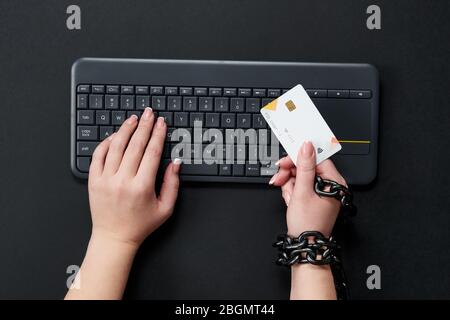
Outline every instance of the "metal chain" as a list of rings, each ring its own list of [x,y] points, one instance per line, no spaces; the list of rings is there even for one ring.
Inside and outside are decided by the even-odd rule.
[[[357,209],[353,202],[353,195],[348,188],[332,180],[324,179],[319,176],[316,176],[315,181],[314,190],[319,196],[330,197],[337,199],[341,203],[342,207],[342,212],[347,216],[352,216],[356,215]]]
[[[276,261],[277,265],[290,266],[297,263],[310,263],[316,265],[322,265],[329,264],[332,271],[337,295],[338,299],[344,300],[348,298],[348,291],[345,274],[342,267],[342,263],[338,256],[338,252],[341,248],[332,237],[326,239],[323,234],[317,231],[306,231],[296,238],[292,238],[287,235],[281,235],[276,239],[278,240],[273,246],[278,248],[279,252],[279,256]],[[353,195],[347,187],[332,180],[326,179],[316,176],[314,187],[315,192],[320,196],[335,198],[341,203],[341,212],[345,215],[343,217],[356,215],[357,209],[353,202]]]
[[[278,265],[289,266],[298,263],[310,263],[316,265],[322,265],[335,263],[339,263],[340,261],[336,255],[336,251],[339,247],[332,237],[328,239],[323,236],[323,234],[317,231],[306,231],[294,239],[287,235],[282,235],[278,236],[277,242],[272,245],[279,249],[279,256],[276,262]]]

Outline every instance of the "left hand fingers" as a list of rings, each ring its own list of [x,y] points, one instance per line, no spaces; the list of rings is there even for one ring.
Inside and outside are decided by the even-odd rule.
[[[151,185],[154,186],[159,165],[164,145],[167,127],[163,117],[159,117],[153,129],[152,135],[149,141],[141,161],[140,166],[137,173],[137,177],[144,180]]]

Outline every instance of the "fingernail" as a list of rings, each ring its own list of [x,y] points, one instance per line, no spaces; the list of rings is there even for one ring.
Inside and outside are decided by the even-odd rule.
[[[277,175],[276,173],[271,179],[269,182],[269,185],[273,185],[276,179]]]
[[[162,126],[165,122],[165,121],[164,117],[158,117],[157,124],[158,126]]]
[[[131,115],[127,122],[130,124],[132,124],[136,122],[138,118],[134,113],[133,115]]]
[[[143,115],[142,114],[144,120],[148,120],[150,118],[152,111],[153,110],[149,107],[147,107],[144,112]]]
[[[181,159],[177,158],[176,157],[173,161],[173,165],[174,164],[172,168],[173,171],[178,174],[178,173],[180,169]]]
[[[311,142],[307,140],[303,142],[302,149],[301,151],[303,156],[310,157],[313,155],[313,146]]]
[[[279,160],[275,162],[275,166],[279,166],[280,162],[280,160]]]

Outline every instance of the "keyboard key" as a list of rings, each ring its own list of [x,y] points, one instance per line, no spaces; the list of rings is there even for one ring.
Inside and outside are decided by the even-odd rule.
[[[77,142],[77,155],[82,156],[92,156],[93,153],[96,147],[98,146],[99,142]]]
[[[253,96],[256,97],[265,97],[266,95],[266,89],[253,89]]]
[[[90,85],[78,85],[77,90],[78,93],[89,93],[90,91]]]
[[[246,112],[249,112],[256,113],[260,111],[260,99],[258,98],[247,98],[246,101]]]
[[[89,95],[89,108],[92,109],[102,109],[103,107],[103,95],[96,95],[93,94]]]
[[[192,87],[180,87],[180,95],[185,96],[191,96],[193,95],[193,91]]]
[[[199,111],[213,111],[213,98],[207,97],[199,97]]]
[[[349,90],[328,90],[328,98],[348,98],[349,96]]]
[[[232,165],[230,164],[223,164],[219,165],[219,175],[222,176],[231,176],[232,172]]]
[[[241,88],[238,91],[238,95],[241,97],[250,97],[251,95],[251,89]]]
[[[105,98],[105,108],[108,109],[118,109],[119,107],[119,96],[117,95],[106,95]]]
[[[151,85],[150,90],[151,95],[163,95],[163,87],[161,86],[152,86]]]
[[[231,98],[230,101],[230,111],[233,112],[244,112],[244,106],[245,102],[244,98]]]
[[[168,126],[173,126],[173,112],[161,112],[160,111],[159,116],[164,118],[167,125]]]
[[[90,162],[90,157],[77,157],[77,166],[78,170],[82,172],[86,172],[86,174],[89,170]]]
[[[77,139],[80,140],[98,140],[98,127],[96,126],[77,126]]]
[[[247,149],[245,145],[235,145],[234,148],[234,157],[237,161],[237,163],[241,163],[244,164],[244,163],[246,159],[246,149]]]
[[[100,126],[99,135],[100,133],[100,140],[104,140],[105,139],[112,135],[114,131],[114,127],[112,126]]]
[[[258,129],[263,129],[267,127],[267,124],[264,118],[261,114],[253,114],[253,128]]]
[[[194,95],[199,96],[205,96],[209,93],[208,92],[207,88],[203,87],[197,87],[195,88],[194,89]]]
[[[232,175],[235,176],[244,176],[245,170],[244,164],[233,164],[232,167]]]
[[[231,97],[232,96],[236,96],[237,94],[237,89],[235,88],[225,88],[223,94],[225,96]]]
[[[235,114],[231,113],[226,113],[221,115],[221,119],[222,127],[225,128],[235,128]]]
[[[149,93],[149,89],[148,86],[136,86],[135,91],[136,89],[136,94],[145,95],[146,95]]]
[[[188,150],[188,147],[185,145],[181,143],[171,143],[170,146],[170,158],[175,159],[173,158],[178,158],[182,159],[188,156],[188,155],[184,153]],[[174,137],[174,135],[171,136]],[[180,140],[181,142],[181,137]]]
[[[369,90],[350,90],[350,98],[368,99],[372,98],[371,97],[371,91]]]
[[[172,141],[178,141],[176,142],[187,141],[192,141],[191,136],[192,138],[192,128],[176,128],[176,130],[174,130],[171,137]]]
[[[251,115],[249,114],[237,114],[237,128],[250,128],[251,126]]]
[[[225,140],[227,144],[257,144],[257,134],[251,134],[251,131],[247,132],[244,130],[236,130],[226,129],[225,132]]]
[[[219,127],[220,125],[220,114],[218,113],[206,113],[206,116],[205,127],[213,128],[215,127]]]
[[[197,111],[197,97],[183,97],[183,111]]]
[[[194,123],[197,121],[198,122],[201,122],[203,125],[204,119],[204,113],[190,113],[190,127],[194,127]],[[199,125],[198,123],[196,124]]]
[[[209,88],[209,95],[212,96],[221,96],[222,94],[222,89],[220,88]]]
[[[215,98],[215,104],[214,111],[219,112],[228,112],[229,110],[229,98]]]
[[[142,114],[142,113],[143,112],[134,110],[132,111],[127,111],[127,118],[131,117],[132,115],[136,115],[139,120]]]
[[[77,97],[77,108],[80,109],[86,109],[88,106],[87,102],[88,98],[88,95],[86,94],[78,94]]]
[[[108,85],[106,88],[106,93],[111,94],[119,94],[119,86],[117,85]]]
[[[170,111],[181,111],[182,109],[182,101],[180,96],[169,96],[167,99],[167,109]]]
[[[92,85],[92,93],[94,93],[103,94],[104,92],[104,85]]]
[[[136,96],[136,109],[140,110],[144,110],[146,107],[150,107],[150,96]]]
[[[175,112],[174,115],[174,126],[177,127],[187,127],[188,125],[188,113],[186,112]]]
[[[173,140],[171,140],[173,132],[175,132],[173,131],[177,129],[174,128],[167,128],[165,141],[167,142],[171,142]],[[169,156],[167,157],[170,157],[170,153]]]
[[[269,130],[265,129],[259,129],[258,132],[258,141],[260,144],[267,145],[270,143],[270,134]]]
[[[245,175],[248,176],[260,176],[260,168],[259,164],[254,164],[246,163],[245,168]]]
[[[120,108],[124,110],[130,110],[134,109],[134,96],[130,95],[122,95],[121,97],[121,101]]]
[[[327,96],[327,90],[323,89],[306,89],[307,93],[310,97],[311,98],[326,98]]]
[[[274,100],[275,99],[269,98],[263,98],[261,101],[261,107],[264,107],[265,106]]]
[[[110,123],[110,111],[105,111],[101,110],[103,111],[96,111],[96,124],[101,125],[109,125]]]
[[[178,88],[176,87],[166,87],[165,90],[165,95],[178,95]]]
[[[267,94],[268,97],[275,98],[279,97],[281,94],[281,90],[279,89],[268,89]]]
[[[77,124],[85,124],[89,125],[90,124],[94,124],[94,111],[92,110],[80,110],[82,111],[77,111]]]
[[[218,165],[216,164],[207,164],[204,163],[200,164],[182,164],[180,168],[180,174],[189,175],[217,175],[218,173]]]
[[[124,94],[134,94],[134,86],[126,85],[122,86],[121,87],[121,93]]]
[[[164,96],[152,96],[152,101],[151,106],[153,110],[166,110],[166,97]]]
[[[126,114],[125,111],[112,111],[112,124],[114,125],[118,125],[120,126],[124,122],[126,118]]]
[[[271,162],[267,163],[269,164],[262,164],[260,170],[260,175],[263,176],[272,176],[278,172],[278,167]]]

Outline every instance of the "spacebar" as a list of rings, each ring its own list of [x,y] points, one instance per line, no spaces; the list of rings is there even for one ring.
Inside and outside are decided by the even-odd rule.
[[[218,165],[216,164],[206,164],[202,163],[204,164],[182,164],[180,170],[180,174],[189,175],[217,175],[218,173]]]

